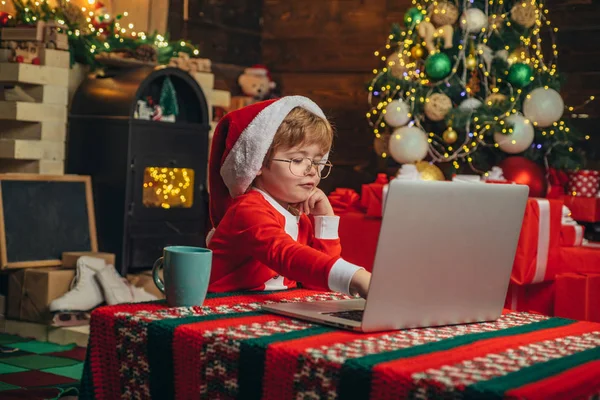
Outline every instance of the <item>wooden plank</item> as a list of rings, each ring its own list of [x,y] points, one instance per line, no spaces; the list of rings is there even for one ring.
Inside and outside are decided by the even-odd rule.
[[[46,66],[62,68],[66,69],[70,68],[70,52],[68,51],[50,49],[46,48],[42,48],[40,53],[40,57],[41,65]]]
[[[20,88],[27,94],[32,97],[35,102],[67,106],[68,102],[68,88],[63,86],[43,85],[19,85]],[[16,101],[16,99],[8,98],[4,100],[12,101]]]
[[[0,159],[0,173],[36,174],[57,175],[64,175],[64,161],[38,160],[14,160]]]
[[[65,154],[65,146],[64,142],[58,142],[34,140],[6,139],[0,139],[0,158],[23,160],[49,160],[60,161],[64,160]]]
[[[373,75],[369,72],[357,73],[340,73],[336,74],[320,73],[297,73],[290,72],[286,73],[280,73],[275,75],[276,81],[280,83],[283,92],[287,95],[297,94],[311,98],[324,109],[336,109],[340,110],[355,109],[364,109],[363,115],[368,111],[367,94],[367,88],[369,80]]]
[[[251,36],[245,33],[231,32],[221,29],[217,29],[213,26],[206,24],[190,22],[188,28],[188,37],[191,42],[198,43],[202,57],[211,59],[211,61],[241,65],[253,65],[261,62],[261,44],[260,35],[256,36]],[[173,33],[171,37],[180,37]],[[169,30],[171,31],[171,24]]]
[[[0,63],[0,82],[3,83],[9,82],[10,83],[24,83],[44,85],[68,86],[69,80],[69,69],[53,67],[41,65],[35,65],[19,63]]]
[[[0,119],[37,122],[50,121],[67,123],[67,109],[65,106],[49,104],[22,102],[16,102],[0,101]]]
[[[43,150],[40,141],[33,141],[9,139],[0,139],[0,158],[8,159],[27,160],[37,160],[42,159]]]
[[[228,91],[220,90],[213,90],[210,96],[210,100],[209,103],[213,106],[218,106],[222,107],[227,108],[230,106],[231,99],[231,95]]]
[[[297,1],[275,0],[265,1],[263,16],[264,20],[262,37],[272,39],[307,38],[335,36],[340,37],[351,35],[357,32],[380,32],[387,29],[383,24],[386,12],[385,7],[385,1],[379,0],[366,3],[362,0],[332,0],[328,1],[316,0]]]
[[[64,142],[66,139],[67,126],[65,122],[29,122],[9,120],[6,120],[1,122],[0,139],[22,139],[56,141]]]
[[[191,74],[196,81],[199,85],[206,96],[213,90],[214,86],[215,79],[214,74],[206,72],[198,72]]]
[[[280,72],[352,72],[363,73],[379,67],[381,62],[374,55],[374,51],[382,47],[388,33],[382,31],[378,33],[358,32],[347,37],[336,37],[306,38],[279,40],[263,39],[263,62],[272,67],[273,71]]]

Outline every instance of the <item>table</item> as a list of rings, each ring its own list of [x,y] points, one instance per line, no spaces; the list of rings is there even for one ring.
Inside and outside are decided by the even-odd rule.
[[[600,390],[600,324],[548,317],[529,313],[505,311],[501,318],[494,322],[367,334],[339,330],[258,311],[260,305],[269,302],[310,301],[348,298],[340,294],[294,289],[281,292],[210,294],[202,307],[168,308],[163,301],[102,307],[92,313],[90,339],[80,395],[81,399],[119,399],[145,398],[166,399],[218,398],[265,399],[320,398],[365,399],[447,396],[487,398],[516,397],[560,399],[597,394]]]

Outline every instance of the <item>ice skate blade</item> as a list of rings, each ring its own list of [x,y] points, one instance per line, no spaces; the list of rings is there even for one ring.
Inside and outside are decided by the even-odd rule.
[[[84,311],[59,311],[54,314],[51,325],[57,327],[65,327],[80,326],[89,325],[90,319],[90,312]]]

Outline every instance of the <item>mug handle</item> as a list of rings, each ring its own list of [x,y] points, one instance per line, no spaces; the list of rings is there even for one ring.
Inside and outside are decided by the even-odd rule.
[[[165,288],[164,283],[160,278],[159,273],[158,275],[159,271],[163,266],[163,257],[160,257],[160,258],[156,260],[153,266],[152,273],[154,282],[158,289],[164,294],[165,292]]]

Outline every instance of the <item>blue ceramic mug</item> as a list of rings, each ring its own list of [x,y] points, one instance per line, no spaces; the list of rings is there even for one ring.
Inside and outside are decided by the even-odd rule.
[[[193,306],[201,306],[205,299],[208,287],[211,270],[212,258],[212,251],[205,248],[186,246],[171,246],[163,248],[163,256],[156,260],[153,267],[153,278],[156,285],[161,292],[166,295],[168,305],[172,307]],[[159,276],[159,269],[164,268],[164,283]]]

